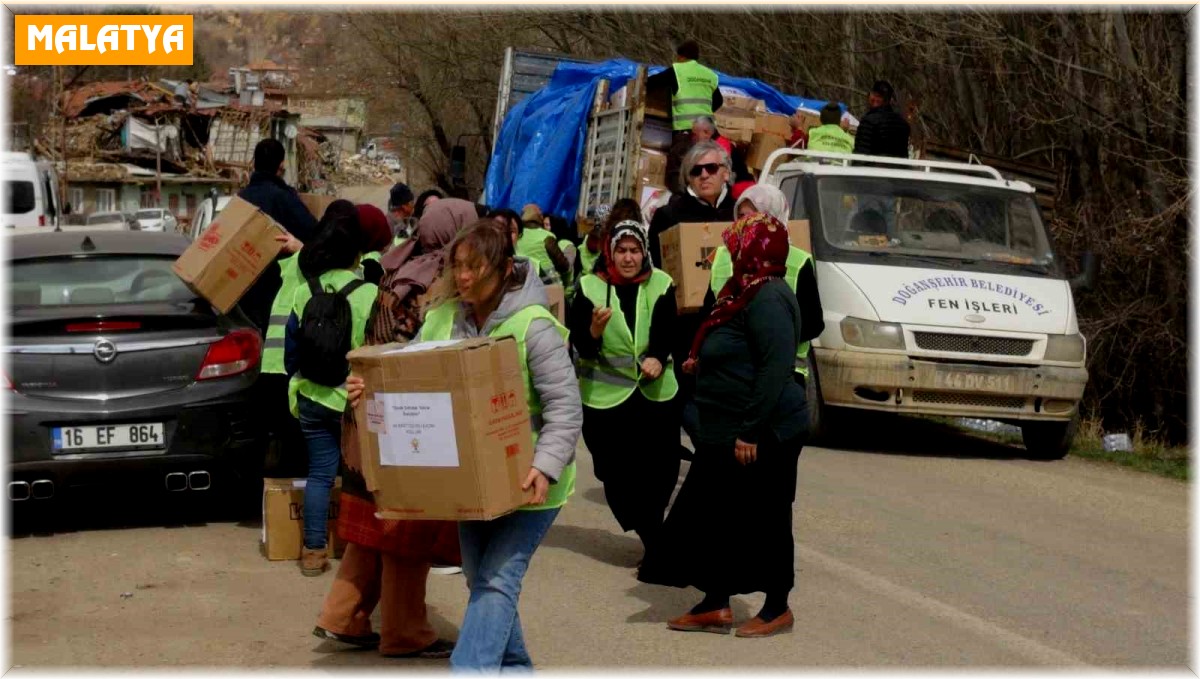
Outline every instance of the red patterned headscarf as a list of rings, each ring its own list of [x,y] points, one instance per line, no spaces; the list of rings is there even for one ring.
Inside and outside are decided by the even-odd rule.
[[[773,278],[781,277],[785,274],[790,245],[786,226],[775,217],[762,213],[756,213],[738,221],[722,233],[722,239],[733,260],[733,275],[718,293],[716,304],[698,330],[687,361],[693,367],[704,339],[710,332],[728,321],[749,304],[763,284]]]

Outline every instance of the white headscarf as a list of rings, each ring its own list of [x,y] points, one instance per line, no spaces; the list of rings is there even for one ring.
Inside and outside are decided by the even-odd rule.
[[[776,187],[765,184],[755,184],[744,191],[735,203],[734,209],[735,221],[742,202],[749,201],[759,211],[774,217],[785,224],[790,220],[790,212],[788,202],[783,193]]]

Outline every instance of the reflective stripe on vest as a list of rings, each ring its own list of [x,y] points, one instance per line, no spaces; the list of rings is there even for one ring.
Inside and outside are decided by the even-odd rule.
[[[292,413],[298,418],[298,394],[337,412],[344,412],[346,404],[346,390],[342,387],[330,387],[309,381],[298,373],[293,375],[289,384],[289,400]],[[378,292],[377,286],[368,283],[361,286],[349,296],[352,320],[350,349],[356,349],[364,344],[366,324]],[[352,272],[342,269],[325,272],[317,278],[324,290],[338,290],[357,278]],[[303,311],[313,293],[303,281],[295,289],[292,311],[298,319],[303,319]]]
[[[733,265],[730,253],[725,246],[719,246],[715,252],[714,258],[711,270],[710,287],[714,295],[719,295],[720,291],[733,275]],[[794,246],[790,246],[786,264],[785,280],[795,294],[798,286],[798,274],[805,264],[811,260],[811,255],[805,251]],[[807,357],[811,343],[805,340],[798,347],[794,364],[796,372],[808,379]]]
[[[547,238],[552,238],[552,233],[544,229],[526,227],[516,245],[516,254],[537,263],[539,276],[544,272],[553,270],[553,262],[546,248],[545,242]]]
[[[668,359],[659,378],[652,380],[641,380],[640,364],[648,348],[654,306],[673,284],[671,277],[661,270],[654,269],[649,279],[639,286],[635,314],[635,327],[632,334],[628,326],[617,295],[608,296],[607,292],[608,284],[597,276],[590,274],[580,278],[580,291],[597,308],[604,308],[607,299],[612,305],[612,315],[602,336],[599,356],[596,360],[579,359],[577,367],[583,404],[598,409],[614,408],[624,402],[638,389],[649,400],[657,402],[670,401],[679,390],[671,363]]]
[[[546,308],[539,305],[532,305],[522,309],[495,327],[488,335],[492,338],[510,336],[516,340],[519,362],[526,391],[526,398],[530,413],[535,448],[542,425],[542,403],[533,385],[528,366],[526,336],[531,323],[536,319],[544,319],[552,324],[565,342],[569,332]],[[419,334],[420,341],[444,341],[452,338],[455,320],[460,308],[459,301],[451,299],[428,311]],[[550,485],[545,503],[535,506],[526,506],[519,509],[530,511],[551,509],[564,506],[574,491],[576,472],[576,463],[572,462],[564,468],[557,482]]]
[[[298,254],[294,254],[279,261],[281,284],[272,306],[261,359],[261,373],[286,375],[284,356],[286,325],[293,305],[295,289],[303,280],[298,267]]]
[[[853,150],[854,139],[837,124],[828,124],[813,128],[808,131],[809,137],[807,150],[850,154]]]
[[[713,92],[718,88],[718,77],[716,73],[695,60],[672,64],[679,90],[672,95],[672,127],[674,131],[690,130],[694,121],[700,116],[713,116],[712,103]]]

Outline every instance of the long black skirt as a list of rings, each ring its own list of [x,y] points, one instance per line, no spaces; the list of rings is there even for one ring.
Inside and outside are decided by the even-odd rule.
[[[680,464],[680,428],[678,407],[675,401],[655,402],[647,399],[636,390],[625,402],[611,409],[597,409],[585,406],[582,433],[586,445],[593,458],[596,477],[603,484],[606,501],[623,531],[635,530],[645,534],[657,533],[662,524],[665,512],[678,479]]]
[[[637,578],[643,582],[678,587],[693,586],[708,594],[729,595],[757,592],[784,593],[794,586],[794,540],[792,532],[792,507],[795,497],[798,460],[805,436],[781,442],[768,435],[759,440],[756,462],[743,466],[737,461],[732,444],[721,447],[698,445],[690,470],[665,522],[660,539],[648,550]]]

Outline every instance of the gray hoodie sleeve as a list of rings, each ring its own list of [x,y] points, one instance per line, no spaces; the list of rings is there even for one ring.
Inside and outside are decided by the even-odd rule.
[[[531,323],[526,338],[527,360],[533,386],[542,403],[544,424],[536,445],[533,465],[554,482],[558,480],[564,468],[574,460],[577,441],[581,432],[583,417],[581,397],[573,364],[569,355],[566,342],[548,321],[538,319]]]

